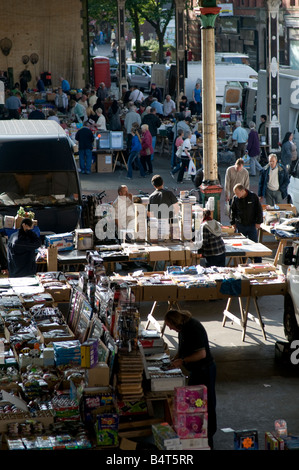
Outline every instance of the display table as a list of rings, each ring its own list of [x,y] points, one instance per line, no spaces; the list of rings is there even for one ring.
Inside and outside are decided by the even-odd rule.
[[[284,275],[271,264],[255,264],[251,265],[242,265],[237,268],[215,268],[215,273],[207,274],[203,271],[200,275],[189,273],[169,273],[161,272],[145,273],[137,279],[130,275],[126,276],[115,275],[110,277],[111,281],[129,283],[131,290],[135,297],[136,302],[152,301],[153,305],[147,319],[146,329],[150,323],[163,334],[165,325],[161,328],[153,315],[158,302],[167,302],[169,308],[180,308],[180,301],[209,300],[227,299],[226,307],[223,312],[223,327],[228,317],[242,327],[242,340],[244,341],[248,319],[256,321],[260,324],[264,338],[266,338],[262,317],[258,306],[257,297],[269,295],[286,295],[286,284]],[[234,298],[239,303],[240,318],[229,311]],[[250,300],[253,299],[257,317],[249,312]],[[246,304],[244,309],[242,302],[243,297]]]
[[[273,236],[278,243],[278,245],[275,256],[274,261],[274,265],[277,266],[280,254],[282,254],[284,249],[288,244],[293,242],[299,240],[299,236],[295,234],[289,233],[289,236],[283,237],[281,237],[278,233],[274,232],[273,231],[273,226],[267,225],[263,223],[262,223],[259,230],[259,240],[263,241],[263,238],[264,234],[271,235]]]

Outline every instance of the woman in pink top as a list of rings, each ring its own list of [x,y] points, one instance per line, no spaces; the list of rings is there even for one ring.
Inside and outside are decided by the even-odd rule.
[[[152,144],[152,136],[149,130],[149,128],[147,124],[143,124],[141,127],[142,135],[141,145],[142,147],[140,153],[140,157],[142,165],[146,174],[152,174],[153,172],[152,165],[151,156],[154,151]]]

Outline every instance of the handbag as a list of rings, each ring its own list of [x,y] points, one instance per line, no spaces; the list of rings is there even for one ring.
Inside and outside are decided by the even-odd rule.
[[[182,155],[183,149],[183,145],[180,145],[177,150],[176,152],[176,156],[179,157],[183,156]]]

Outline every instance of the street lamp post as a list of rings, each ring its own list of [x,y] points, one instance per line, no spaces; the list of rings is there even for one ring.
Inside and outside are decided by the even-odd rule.
[[[268,16],[267,39],[267,106],[268,118],[266,124],[267,139],[270,153],[279,151],[280,133],[280,123],[279,108],[280,104],[279,81],[279,8],[282,0],[267,0]]]
[[[176,91],[177,89],[176,97],[177,109],[179,109],[179,104],[181,96],[185,94],[185,66],[186,68],[185,59],[185,20],[184,16],[185,4],[185,0],[175,0],[175,8],[176,30],[176,65],[177,70],[176,79]]]
[[[125,28],[125,0],[118,0],[118,25],[119,59],[119,96],[122,97],[122,87],[127,85],[127,78],[126,55],[126,51]]]
[[[203,182],[200,189],[204,197],[204,206],[209,197],[214,197],[214,218],[220,220],[220,200],[222,189],[218,177],[217,150],[217,130],[216,107],[215,59],[215,32],[214,25],[220,10],[216,5],[216,0],[203,0],[200,10],[201,14],[200,18],[202,24],[201,28],[202,66],[202,110],[203,132],[203,174],[204,172]]]

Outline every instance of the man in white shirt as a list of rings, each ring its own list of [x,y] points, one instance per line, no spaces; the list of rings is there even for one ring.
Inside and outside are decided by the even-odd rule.
[[[143,93],[139,90],[137,86],[133,86],[132,89],[131,93],[129,97],[129,101],[132,101],[133,103],[137,102],[139,103],[143,102],[145,98],[144,97]]]
[[[166,116],[173,117],[175,112],[176,112],[176,107],[174,101],[172,100],[170,95],[167,95],[164,101],[163,106],[163,112],[164,116]]]
[[[236,184],[241,184],[247,189],[249,189],[249,182],[250,184],[249,174],[246,168],[244,168],[244,159],[239,158],[234,165],[227,168],[225,175],[225,186],[224,184],[226,202],[227,201],[231,202],[232,198],[234,197],[234,193],[233,189]]]

